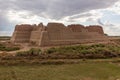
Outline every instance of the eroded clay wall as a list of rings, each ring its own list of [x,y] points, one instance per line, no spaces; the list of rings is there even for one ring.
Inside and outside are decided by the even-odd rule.
[[[30,39],[30,43],[37,44],[39,44],[39,40],[41,39],[41,32],[44,31],[44,27],[42,23],[41,24],[34,26],[33,25],[33,29],[31,33]]]
[[[69,28],[74,32],[82,32],[83,28],[84,29],[86,28],[82,25],[70,25],[66,26]]]
[[[104,34],[102,28],[98,26],[89,26],[88,28],[83,26],[84,25],[71,25],[67,26],[67,27],[60,23],[49,23],[46,28],[48,29],[46,29],[46,33],[44,33],[44,36],[43,34],[41,39],[42,39],[41,43],[43,47],[44,44],[45,46],[49,45],[47,46],[58,45],[64,45],[68,44],[66,45],[81,43],[87,41],[88,41],[92,40],[90,41],[99,40],[101,39],[104,40],[107,38],[102,34]]]
[[[46,27],[42,25],[44,24],[34,25],[17,25],[15,28],[15,30],[11,39],[12,42],[19,43],[29,43],[34,42],[36,45],[41,46],[45,46],[62,45],[67,45],[78,44],[83,42],[99,40],[106,40],[106,36],[104,34],[103,30],[101,26],[88,26],[86,27],[82,25],[71,25],[65,26],[64,24],[60,23],[48,23],[48,24]]]
[[[47,31],[42,31],[41,33],[41,37],[40,37],[38,45],[41,46],[51,46],[52,44],[52,43],[49,38],[48,33]]]
[[[73,38],[72,34],[72,30],[71,30],[63,25],[64,24],[58,23],[50,23],[47,25],[47,29],[48,35],[50,40],[65,40]]]
[[[74,37],[74,39],[82,39],[89,38],[88,33],[87,35],[88,31],[83,25],[70,25],[67,27],[71,29],[73,33],[72,33]]]
[[[101,34],[104,34],[103,29],[101,26],[96,25],[93,25],[85,27],[87,28],[89,32],[97,32]]]
[[[13,36],[11,40],[13,41],[11,42],[18,43],[28,43],[30,39],[31,33],[31,32],[33,29],[34,28],[30,25],[16,25],[15,30],[13,34]]]

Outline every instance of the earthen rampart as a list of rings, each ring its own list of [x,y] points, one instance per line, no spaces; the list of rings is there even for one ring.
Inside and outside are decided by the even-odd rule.
[[[92,41],[107,40],[107,36],[105,36],[103,31],[102,27],[98,25],[86,26],[86,27],[82,25],[74,25],[76,24],[65,26],[64,24],[60,23],[48,23],[47,27],[46,25],[45,27],[42,23],[38,25],[28,25],[24,24],[20,25],[16,25],[15,30],[11,39],[11,42],[16,43],[25,43],[34,44],[40,46],[44,46],[61,45],[67,45],[77,44],[87,41],[85,42],[89,41]]]

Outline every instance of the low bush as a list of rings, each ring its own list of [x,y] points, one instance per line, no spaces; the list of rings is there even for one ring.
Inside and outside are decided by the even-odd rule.
[[[5,45],[1,44],[0,45],[0,51],[13,51],[21,49],[18,47],[6,47]]]
[[[88,58],[104,58],[117,57],[118,55],[119,53],[120,55],[120,46],[111,45],[99,44],[96,44],[92,45],[85,45],[73,46],[63,47],[55,48],[51,48],[46,51],[45,50],[46,54],[56,54],[60,55],[58,54],[63,55],[72,55],[71,58],[72,58],[76,55],[80,57],[81,59],[81,56],[85,58],[85,57]]]
[[[54,47],[52,48],[47,49],[47,50],[42,52],[40,49],[37,49],[33,48],[28,51],[25,51],[19,52],[15,55],[20,56],[26,56],[24,57],[31,56],[37,56],[42,59],[76,59],[85,58],[83,59],[87,58],[92,59],[100,58],[104,58],[119,57],[120,55],[120,46],[112,45],[99,44],[95,44],[93,45],[85,45],[71,46],[67,46],[55,48]],[[40,53],[45,53],[43,54]]]
[[[90,46],[90,47],[96,48],[101,47],[105,47],[105,44],[95,44]]]
[[[47,50],[46,49],[45,53],[49,54],[57,52],[57,48],[51,48]]]
[[[42,53],[41,49],[32,48],[28,51],[21,51],[16,53],[16,56],[37,56],[41,54]]]

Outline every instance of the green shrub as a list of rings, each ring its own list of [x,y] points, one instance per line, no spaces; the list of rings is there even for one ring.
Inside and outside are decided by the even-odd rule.
[[[79,59],[77,58],[93,58],[91,59],[96,58],[107,58],[120,56],[120,46],[110,45],[99,44],[96,44],[92,45],[83,45],[73,46],[69,46],[54,48],[50,48],[43,52],[44,53],[47,53],[43,55],[40,55],[42,52],[40,49],[37,49],[33,48],[28,51],[19,52],[18,51],[17,56],[36,56],[48,58],[58,58],[56,59],[63,58],[61,57],[68,59],[66,58],[71,58],[71,59],[75,58]]]
[[[21,49],[18,47],[10,47],[0,46],[0,51],[13,51]]]
[[[40,55],[42,53],[41,49],[33,48],[31,48],[28,52],[29,55]]]
[[[120,56],[120,46],[112,45],[98,44],[95,44],[91,45],[85,45],[71,46],[62,47],[56,48],[51,48],[47,50],[46,51],[47,54],[56,54],[57,52],[57,55],[70,55],[68,56],[72,58],[77,55],[78,56],[84,57],[85,59],[85,57],[90,58],[106,58],[113,57],[117,57],[118,53]],[[69,56],[72,55],[74,56]]]
[[[54,53],[58,51],[57,48],[53,48],[55,47],[51,48],[45,51],[48,55],[49,54]]]
[[[32,48],[28,51],[21,51],[16,53],[16,56],[38,56],[42,53],[41,49],[33,48]]]
[[[6,48],[3,50],[7,51],[13,51],[21,49],[18,47],[5,47]]]
[[[13,51],[21,49],[18,47],[8,47],[2,44],[0,44],[0,51]]]
[[[105,47],[105,44],[95,44],[93,45],[89,46],[94,48],[98,47]]]

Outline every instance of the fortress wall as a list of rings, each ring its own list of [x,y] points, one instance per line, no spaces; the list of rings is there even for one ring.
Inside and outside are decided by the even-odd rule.
[[[106,39],[105,36],[101,35],[102,31],[101,26],[100,28],[96,26],[90,28],[88,32],[88,28],[85,27],[81,25],[70,25],[67,27],[62,24],[54,23],[49,23],[47,27],[48,37],[50,43],[48,44],[51,45],[66,45],[81,43],[86,41],[90,41],[91,39],[91,41],[103,39]],[[93,30],[90,29],[93,28]]]
[[[32,31],[31,34],[30,38],[30,42],[37,43],[40,38],[41,32],[39,31]]]
[[[100,40],[108,38],[104,35],[99,34],[101,33],[95,32],[77,32],[79,33],[75,33],[75,39],[80,39],[78,40],[87,39],[92,40],[90,39],[95,40],[97,40],[100,39],[98,40],[102,39]]]
[[[69,25],[68,28],[70,28],[73,32],[74,39],[86,39],[90,37],[92,35],[87,34],[89,33],[87,29],[82,25]]]
[[[64,28],[64,25],[62,24],[54,23],[50,23],[47,25],[47,29],[50,40],[61,40],[62,38],[62,37],[61,33]]]
[[[103,30],[101,26],[94,25],[93,26],[89,26],[85,27],[87,28],[89,32],[97,32],[103,35],[104,35],[104,34]]]
[[[12,43],[15,43],[16,39],[14,38],[18,35],[16,35],[16,31],[14,31],[10,40],[11,40]]]
[[[35,25],[17,25],[15,28],[15,30],[11,39],[12,42],[17,43],[28,43],[35,42],[36,45],[42,46],[46,46],[63,45],[69,45],[82,43],[87,42],[94,41],[107,40],[107,38],[104,34],[103,30],[101,26],[91,26],[85,27],[82,25],[70,25],[66,27],[66,26],[63,25],[65,24],[57,23],[50,23],[46,26],[48,27],[43,26],[43,24]]]
[[[41,33],[43,29],[44,28],[42,24],[37,25],[39,26],[34,26],[33,30],[32,30],[30,38],[30,42],[33,43],[38,44],[40,39]]]
[[[32,31],[33,30],[33,26],[26,24],[22,25],[16,25],[15,30],[16,31]]]
[[[30,32],[24,31],[26,32],[15,31],[17,32],[13,32],[17,35],[13,37],[15,38],[13,39],[14,41],[12,42],[19,43],[28,43],[29,41],[30,36]]]
[[[84,29],[86,28],[82,25],[70,25],[66,26],[69,28],[74,32],[82,32],[83,28]]]
[[[74,34],[73,32],[74,39],[82,40],[83,39],[96,39],[94,38],[104,37],[102,35],[96,32],[75,32]]]
[[[14,35],[12,38],[12,42],[19,43],[29,43],[31,32],[33,29],[34,28],[30,25],[18,25],[15,27],[15,31],[13,35]]]
[[[61,33],[62,37],[61,41],[62,40],[67,40],[74,39],[73,32],[70,28],[66,27],[65,26],[65,30],[64,28]]]
[[[74,36],[74,39],[80,39],[78,40],[82,39],[86,39],[90,38],[91,35],[85,32],[75,32],[73,36]]]
[[[38,45],[41,46],[51,46],[51,42],[49,38],[48,33],[47,31],[42,31],[41,34],[40,39]]]
[[[73,38],[72,33],[73,32],[62,24],[54,23],[49,23],[47,26],[48,35],[51,41],[52,40],[62,40],[69,39]]]

